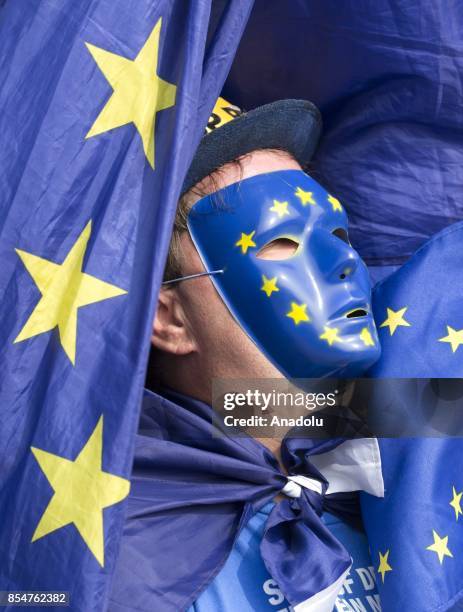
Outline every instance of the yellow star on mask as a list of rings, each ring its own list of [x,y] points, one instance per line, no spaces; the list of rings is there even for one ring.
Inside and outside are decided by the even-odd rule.
[[[160,31],[162,19],[160,18],[134,61],[88,43],[86,45],[96,63],[113,89],[113,93],[93,124],[85,138],[89,138],[133,122],[141,137],[145,155],[154,170],[155,146],[154,137],[156,116],[157,112],[171,107],[175,104],[176,92],[176,86],[160,78],[157,73]]]
[[[340,339],[338,335],[339,329],[337,328],[331,328],[325,325],[324,329],[324,333],[319,336],[320,339],[325,340],[327,341],[330,346],[332,346],[335,341],[342,342],[341,337]]]
[[[458,521],[459,515],[463,514],[461,506],[461,500],[463,495],[463,491],[458,493],[457,492],[454,486],[452,487],[453,493],[453,499],[449,502],[450,506],[452,506],[455,512],[455,516],[457,521]]]
[[[67,255],[63,263],[58,264],[18,249],[16,251],[40,291],[42,296],[29,318],[14,341],[16,343],[20,342],[58,327],[61,345],[74,366],[75,362],[77,329],[77,312],[80,307],[84,306],[127,293],[126,291],[82,272],[82,265],[87,245],[91,232],[91,221],[89,221]]]
[[[277,277],[271,278],[273,279],[269,279],[264,275],[262,276],[263,284],[261,290],[265,292],[268,298],[269,297],[271,296],[273,292],[276,292],[280,290],[277,286]]]
[[[391,337],[395,332],[399,326],[410,326],[410,323],[404,319],[404,315],[408,308],[409,307],[405,307],[397,311],[387,308],[387,317],[385,321],[379,327],[389,327]]]
[[[388,564],[388,559],[390,552],[388,549],[383,555],[380,551],[379,554],[379,558],[380,562],[377,570],[380,575],[381,573],[382,581],[384,584],[384,578],[386,573],[390,571],[392,571],[392,567]]]
[[[371,334],[370,330],[366,327],[362,329],[360,334],[360,338],[366,346],[373,346],[376,344],[375,343]]]
[[[308,204],[315,205],[316,205],[316,201],[313,197],[313,192],[305,191],[301,188],[297,187],[295,194],[295,196],[299,198],[301,202],[304,206]]]
[[[457,330],[447,325],[447,333],[448,335],[444,337],[439,339],[439,342],[446,342],[450,344],[454,354],[459,347],[459,346],[463,344],[463,329]]]
[[[328,202],[330,202],[332,206],[333,211],[337,211],[342,212],[342,206],[339,200],[333,196],[332,195],[328,195]]]
[[[103,417],[101,417],[90,437],[74,461],[34,447],[31,450],[54,491],[53,495],[41,518],[32,538],[33,542],[69,524],[74,524],[82,538],[101,566],[104,566],[104,544],[103,509],[119,502],[129,494],[130,482],[124,478],[102,471],[102,455]]]
[[[285,215],[289,215],[290,214],[288,210],[288,203],[287,201],[281,202],[277,200],[273,200],[273,205],[269,210],[278,214],[279,219]]]
[[[440,564],[442,564],[445,556],[452,557],[454,556],[448,548],[448,536],[441,538],[435,530],[433,530],[434,543],[425,549],[435,552],[438,556]]]
[[[294,302],[291,302],[291,309],[286,315],[287,317],[292,318],[295,324],[297,325],[301,322],[309,322],[310,319],[306,312],[307,304],[298,304]]]
[[[256,245],[252,239],[255,233],[255,230],[249,234],[241,233],[241,237],[235,244],[235,246],[240,246],[243,254],[247,253],[248,248],[255,247],[256,247]]]

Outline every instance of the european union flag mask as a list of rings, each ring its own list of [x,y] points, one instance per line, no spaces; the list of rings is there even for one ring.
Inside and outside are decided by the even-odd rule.
[[[192,239],[217,290],[231,313],[246,333],[285,376],[292,378],[359,375],[379,358],[380,348],[370,305],[370,282],[366,266],[349,243],[347,232],[347,215],[338,200],[327,193],[317,182],[300,170],[283,170],[255,176],[231,185],[199,200],[189,211],[188,226]]]

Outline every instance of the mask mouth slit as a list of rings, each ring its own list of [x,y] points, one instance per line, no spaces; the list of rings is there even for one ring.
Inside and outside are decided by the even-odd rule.
[[[356,309],[351,311],[346,314],[346,318],[354,318],[363,317],[368,315],[368,313],[365,309],[359,308]]]

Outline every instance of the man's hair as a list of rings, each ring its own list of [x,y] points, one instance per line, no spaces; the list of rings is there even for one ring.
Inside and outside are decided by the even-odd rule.
[[[224,165],[214,171],[199,183],[182,195],[178,203],[174,221],[173,229],[166,262],[163,281],[168,281],[182,276],[181,263],[181,243],[180,238],[182,233],[188,230],[187,220],[189,211],[194,202],[203,197],[219,189],[219,179],[221,174],[224,170]],[[233,164],[239,167],[241,176],[242,176],[242,156],[234,160],[227,165]],[[202,187],[203,181],[207,181],[209,188],[207,190]]]
[[[173,230],[166,263],[163,281],[168,281],[182,276],[181,261],[181,245],[180,238],[182,233],[188,230],[187,221],[190,208],[197,199],[203,197],[220,189],[220,176],[223,171],[232,164],[239,168],[241,178],[243,173],[243,160],[250,155],[245,154],[218,168],[184,194],[183,194],[178,203],[174,223]],[[282,149],[261,149],[286,156],[294,159],[293,155],[287,151]],[[208,188],[207,190],[202,187],[203,181],[207,181]]]

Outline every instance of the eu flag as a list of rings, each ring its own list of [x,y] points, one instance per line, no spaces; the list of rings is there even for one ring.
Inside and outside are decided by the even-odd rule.
[[[379,440],[386,497],[382,499],[362,494],[362,512],[377,576],[383,610],[413,610],[417,612],[443,611],[461,609],[463,598],[463,447],[461,438],[440,437],[448,426],[444,415],[440,415],[445,428],[439,432],[439,416],[414,406],[408,406],[408,418],[435,437],[385,439]],[[375,287],[373,304],[383,350],[382,358],[373,368],[372,375],[379,377],[461,377],[463,370],[463,318],[461,291],[457,288],[463,286],[463,223],[459,222],[443,230],[422,247],[400,270]],[[451,400],[456,387],[448,383],[442,387]],[[449,416],[461,424],[461,413]],[[378,418],[387,422],[388,416],[379,414]]]
[[[70,593],[71,609],[84,611],[105,609],[122,528],[129,480],[155,301],[169,241],[172,220],[183,178],[228,70],[252,3],[244,0],[225,3],[219,19],[209,25],[210,1],[140,0],[136,2],[32,0],[26,3],[8,1],[0,7],[0,104],[1,302],[0,546],[0,590],[58,590]]]

